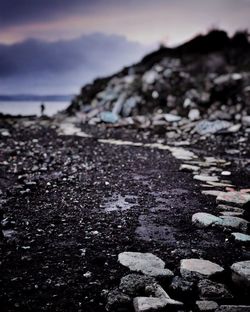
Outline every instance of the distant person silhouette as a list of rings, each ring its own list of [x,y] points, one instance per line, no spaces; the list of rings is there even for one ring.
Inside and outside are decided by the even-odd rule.
[[[40,106],[41,112],[41,116],[45,115],[44,114],[45,109],[45,105],[43,102]]]

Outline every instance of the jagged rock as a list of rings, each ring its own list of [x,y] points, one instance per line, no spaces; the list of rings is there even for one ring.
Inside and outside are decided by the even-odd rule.
[[[124,253],[120,253],[118,257],[118,261],[123,265],[127,267],[132,271],[136,272],[140,272],[146,275],[152,276],[158,278],[169,278],[173,277],[173,273],[169,270],[165,268],[165,262],[156,256],[150,253],[130,252],[122,252]]]
[[[208,213],[204,213],[200,212],[201,213],[195,213],[192,217],[192,223],[196,226],[200,228],[203,228],[208,227],[214,225],[218,225],[222,223],[222,222],[221,218],[220,218]]]
[[[245,205],[250,202],[250,194],[239,192],[221,192],[217,197],[216,199],[217,203],[222,203],[232,205],[239,207],[241,207]]]
[[[220,224],[222,226],[226,228],[235,229],[237,229],[243,232],[245,232],[247,231],[249,222],[244,219],[238,217],[226,216],[222,216],[220,217],[222,221]]]
[[[229,299],[233,298],[232,294],[230,292],[226,287],[224,284],[216,283],[207,279],[206,279],[199,281],[198,285],[199,297],[201,299],[214,300]]]
[[[123,312],[127,311],[132,305],[132,299],[127,295],[123,293],[117,289],[115,289],[108,293],[106,308],[107,311],[116,312],[116,311]]]
[[[198,259],[185,259],[181,260],[180,272],[183,278],[202,278],[206,277],[208,278],[212,276],[223,272],[224,270],[222,267],[208,260]]]
[[[232,234],[233,238],[234,236],[235,241],[243,243],[250,243],[250,235],[239,233],[235,233],[237,232],[233,233]]]
[[[215,310],[215,312],[249,312],[250,310],[250,306],[242,305],[221,305],[220,307]]]
[[[243,261],[235,263],[231,266],[232,274],[232,279],[235,284],[241,288],[245,288],[246,291],[250,289],[250,260],[246,261]]]
[[[119,120],[119,116],[115,113],[106,111],[102,112],[101,111],[100,117],[103,122],[108,123],[115,123]]]
[[[230,122],[222,120],[217,120],[213,121],[203,120],[198,123],[195,128],[195,131],[201,135],[211,134],[216,133],[222,130],[227,129],[232,125]]]
[[[145,287],[156,282],[154,278],[153,277],[136,274],[129,274],[122,278],[120,284],[119,289],[123,292],[127,294],[132,296],[136,296],[143,295],[145,292]]]
[[[203,312],[213,312],[218,308],[218,304],[214,301],[209,301],[205,300],[203,301],[196,301],[196,305],[198,309],[198,311]]]
[[[135,299],[134,297],[133,303],[135,312],[149,312],[158,311],[162,311],[167,305],[165,301],[158,298],[146,297],[136,297]]]
[[[158,311],[162,311],[162,309],[169,307],[170,309],[174,307],[176,308],[184,306],[182,302],[171,299],[169,296],[160,285],[156,284],[152,284],[152,285],[146,287],[146,291],[150,297],[138,297],[134,298],[133,302],[134,304],[134,308],[136,312],[145,312]]]

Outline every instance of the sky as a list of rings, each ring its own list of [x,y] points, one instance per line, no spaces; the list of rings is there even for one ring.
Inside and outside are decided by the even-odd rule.
[[[250,29],[250,0],[127,0],[0,0],[0,94],[26,93],[49,94],[57,93],[62,94],[77,93],[81,86],[97,77],[114,73],[124,66],[138,61],[144,55],[162,43],[169,46],[175,46],[189,39],[199,33],[206,33],[209,29],[218,28],[226,30],[231,34],[237,30]]]

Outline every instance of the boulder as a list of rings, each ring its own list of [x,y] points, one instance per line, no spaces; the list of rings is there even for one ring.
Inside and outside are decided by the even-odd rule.
[[[192,217],[192,223],[196,226],[200,228],[205,228],[210,226],[215,225],[221,224],[222,221],[221,218],[220,218],[208,213],[204,213],[200,212],[201,213],[195,213]]]
[[[232,279],[235,284],[241,288],[243,288],[247,291],[248,290],[250,290],[250,260],[246,261],[243,261],[235,263],[231,266],[232,275]]]
[[[201,259],[182,259],[181,262],[180,271],[181,275],[185,278],[198,278],[200,279],[206,277],[208,278],[214,275],[216,275],[223,272],[225,270],[220,266],[210,261]]]
[[[169,278],[173,277],[174,273],[167,269],[165,269],[165,265],[164,261],[159,258],[151,253],[129,252],[122,252],[124,253],[120,253],[118,257],[118,261],[123,265],[129,268],[131,271],[143,273],[143,274],[158,278]]]

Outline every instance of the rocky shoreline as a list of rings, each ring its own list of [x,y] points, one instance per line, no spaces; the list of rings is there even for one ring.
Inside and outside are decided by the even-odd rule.
[[[76,311],[81,312],[128,311],[194,311],[241,312],[250,311],[250,183],[250,125],[249,96],[250,78],[248,66],[249,45],[243,33],[229,39],[223,32],[212,31],[206,38],[200,37],[174,50],[162,49],[144,58],[142,62],[124,70],[112,77],[95,81],[92,85],[85,86],[66,111],[51,118],[0,118],[1,153],[0,158],[0,214],[1,222],[0,301],[1,311]]]
[[[200,136],[200,143],[193,145],[182,139],[171,142],[155,129],[144,129],[138,132],[132,129],[101,126],[100,127],[76,124],[54,120],[5,119],[0,122],[6,130],[1,130],[1,185],[2,189],[1,200],[2,227],[1,252],[1,299],[3,311],[31,311],[35,308],[43,311],[106,311],[133,311],[132,302],[133,297],[136,311],[148,311],[168,308],[172,303],[176,310],[225,311],[248,311],[250,302],[247,295],[249,279],[248,209],[249,197],[249,174],[247,170],[249,135],[242,131],[230,134],[231,139],[230,148],[241,152],[241,163],[233,161],[232,154],[226,153],[228,134],[218,134],[205,140]],[[143,258],[145,254],[153,254],[163,271],[167,268],[171,272],[166,277],[156,274],[151,281],[142,269],[134,269],[119,259],[124,252],[139,253],[135,263],[150,266]],[[197,263],[192,267],[192,261],[200,261],[202,270],[209,271],[210,265],[203,261],[210,261],[220,268],[220,274],[204,274],[197,269]],[[186,259],[193,259],[188,265],[190,274],[183,273]],[[71,133],[62,134],[63,129],[71,129]]]

